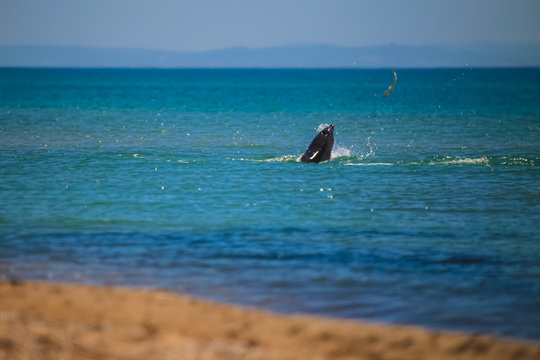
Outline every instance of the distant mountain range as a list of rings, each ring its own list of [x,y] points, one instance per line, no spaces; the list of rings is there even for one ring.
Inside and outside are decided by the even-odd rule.
[[[181,52],[154,50],[50,46],[30,46],[26,45],[0,46],[0,67],[118,67],[141,68],[389,68],[396,67],[405,68],[442,67],[511,67],[540,66],[540,44],[531,45],[525,44],[517,45],[477,44],[464,46],[419,46],[389,45],[362,47],[345,47],[329,45],[311,45],[272,47],[254,49],[241,47],[199,52]]]

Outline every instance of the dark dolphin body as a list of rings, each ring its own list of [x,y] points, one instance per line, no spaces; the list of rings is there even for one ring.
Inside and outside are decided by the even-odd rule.
[[[334,142],[334,126],[332,123],[331,125],[322,130],[314,139],[306,151],[302,156],[301,159],[302,162],[306,162],[319,163],[319,162],[329,160],[331,156],[332,149]]]

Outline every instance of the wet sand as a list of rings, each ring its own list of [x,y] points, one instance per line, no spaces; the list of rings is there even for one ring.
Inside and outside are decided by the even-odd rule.
[[[540,359],[540,343],[495,338],[490,336],[431,331],[415,327],[389,326],[302,316],[283,316],[255,309],[243,308],[205,301],[163,292],[119,288],[33,283],[13,281],[0,283],[0,359],[180,359],[184,360],[279,359],[301,360],[306,359],[368,359],[372,360],[395,359]]]

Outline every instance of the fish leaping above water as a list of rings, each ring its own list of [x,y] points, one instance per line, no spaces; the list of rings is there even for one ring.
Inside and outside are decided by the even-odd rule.
[[[386,97],[391,94],[394,89],[395,89],[397,81],[397,75],[396,70],[393,70],[394,79],[392,83],[388,88],[382,95],[382,97]]]

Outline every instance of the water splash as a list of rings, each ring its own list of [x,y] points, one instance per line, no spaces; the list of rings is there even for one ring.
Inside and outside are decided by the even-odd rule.
[[[363,159],[365,159],[374,155],[375,155],[375,144],[373,143],[372,142],[371,136],[368,136],[366,140],[366,145],[368,148],[369,149],[367,153],[359,156]]]
[[[331,154],[331,159],[335,159],[341,157],[351,157],[351,149],[346,148],[348,147],[343,146],[340,144],[335,144]]]
[[[318,126],[316,130],[317,133],[322,131],[323,130],[327,127],[331,125],[330,124],[324,123],[323,123],[319,125]]]
[[[339,144],[336,145],[334,150],[332,154],[332,159],[343,157],[354,162],[361,161],[363,165],[367,159],[374,156],[375,154],[376,145],[372,142],[371,136],[367,137],[365,147],[367,147],[367,152],[358,154],[355,154],[353,150],[355,147],[355,145],[350,146],[350,148],[345,147]],[[352,163],[345,163],[348,165]]]

